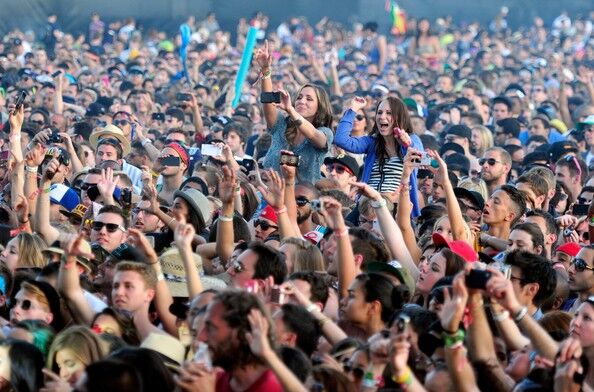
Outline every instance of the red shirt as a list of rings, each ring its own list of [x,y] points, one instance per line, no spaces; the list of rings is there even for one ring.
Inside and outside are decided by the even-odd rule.
[[[244,391],[247,392],[255,392],[259,391],[274,392],[283,392],[283,390],[280,383],[273,372],[268,368],[251,386]],[[231,387],[230,383],[232,375],[228,372],[221,372],[217,374],[216,391],[219,392],[235,392]]]

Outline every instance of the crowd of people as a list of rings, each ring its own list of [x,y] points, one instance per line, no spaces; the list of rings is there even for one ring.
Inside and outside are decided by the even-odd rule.
[[[325,17],[315,24],[294,16],[273,27],[264,12],[238,22],[236,34],[221,30],[214,13],[200,21],[189,17],[190,43],[184,52],[181,35],[142,29],[133,18],[107,23],[93,13],[87,32],[77,37],[61,30],[58,18],[52,14],[39,33],[14,30],[0,41],[0,290],[0,391],[413,391],[577,391],[594,389],[594,148],[594,14],[579,16],[563,13],[551,22],[539,18],[515,29],[508,27],[506,7],[488,24],[458,24],[449,16],[434,21],[408,16],[406,35],[383,35],[375,22],[345,26]],[[245,83],[236,88],[236,77],[250,26],[260,29]]]

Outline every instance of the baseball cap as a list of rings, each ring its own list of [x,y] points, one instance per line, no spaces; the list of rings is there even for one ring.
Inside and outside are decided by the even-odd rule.
[[[449,248],[452,252],[460,256],[467,262],[471,263],[475,262],[479,260],[479,256],[470,245],[465,241],[460,240],[456,240],[448,242],[441,234],[437,233],[433,233],[432,238],[433,242],[436,247],[444,246]]]
[[[275,223],[276,224],[278,224],[278,218],[276,213],[275,213],[273,208],[269,205],[267,205],[261,212],[259,216],[259,218],[261,218],[269,220]]]
[[[449,142],[444,144],[443,145],[439,150],[440,157],[441,156],[443,156],[446,152],[451,151],[464,155],[464,148],[460,145],[456,143],[452,142]]]
[[[77,193],[71,188],[65,185],[61,184],[51,184],[49,195],[51,203],[58,204],[65,208],[69,212],[75,209],[80,203],[80,199]]]
[[[409,271],[404,267],[396,260],[392,260],[388,262],[379,262],[375,261],[367,263],[366,272],[386,273],[395,277],[403,284],[406,286],[411,294],[415,292],[415,281]]]
[[[589,115],[584,121],[577,123],[576,128],[581,131],[582,130],[586,127],[589,126],[594,125],[594,115]]]
[[[568,242],[561,245],[556,248],[556,252],[561,252],[573,257],[577,256],[577,255],[581,249],[580,245],[574,242]]]
[[[551,162],[556,162],[560,158],[571,152],[575,153],[579,152],[577,145],[573,142],[566,140],[564,141],[560,141],[552,143],[549,147],[548,152]]]
[[[459,187],[454,188],[454,192],[457,198],[460,198],[470,200],[475,206],[481,210],[484,208],[484,200],[481,194],[475,191],[473,191]]]
[[[472,131],[468,126],[461,124],[451,126],[447,131],[447,135],[455,135],[461,137],[466,138],[470,141],[472,137]]]
[[[335,157],[326,157],[324,160],[324,164],[338,163],[344,166],[349,169],[354,176],[357,177],[360,169],[356,159],[349,155],[344,154],[340,154]]]

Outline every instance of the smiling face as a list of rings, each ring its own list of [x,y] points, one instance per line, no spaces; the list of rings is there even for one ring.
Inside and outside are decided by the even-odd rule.
[[[392,110],[389,104],[388,100],[383,100],[378,107],[375,115],[375,119],[377,127],[381,135],[385,137],[393,134],[393,129],[398,124],[394,124],[394,119],[392,114]]]
[[[318,109],[318,98],[315,89],[311,87],[304,87],[298,94],[294,106],[297,112],[307,120],[313,119]]]

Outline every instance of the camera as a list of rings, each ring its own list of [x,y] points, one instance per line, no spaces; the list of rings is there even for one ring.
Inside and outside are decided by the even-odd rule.
[[[312,211],[316,212],[320,212],[324,211],[324,209],[323,202],[317,199],[310,201],[310,204]]]

